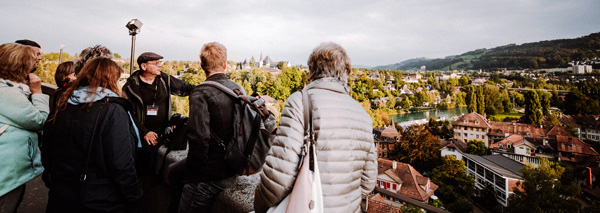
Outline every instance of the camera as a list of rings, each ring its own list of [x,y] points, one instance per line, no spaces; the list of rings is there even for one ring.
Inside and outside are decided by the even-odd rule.
[[[142,22],[137,19],[133,19],[127,23],[126,26],[129,30],[129,34],[131,35],[135,35],[140,32],[141,28],[143,24]]]

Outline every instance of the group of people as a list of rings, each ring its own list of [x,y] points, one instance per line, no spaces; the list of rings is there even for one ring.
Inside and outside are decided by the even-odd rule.
[[[189,143],[187,159],[169,166],[169,181],[171,185],[169,212],[207,212],[218,194],[233,184],[238,174],[232,171],[224,161],[225,150],[213,140],[211,132],[226,142],[233,136],[233,123],[234,99],[215,87],[191,85],[160,71],[163,56],[150,52],[142,53],[137,59],[139,70],[133,73],[122,88],[117,83],[123,70],[111,59],[111,51],[99,45],[85,49],[74,62],[64,62],[58,66],[55,77],[58,88],[52,101],[41,91],[41,81],[33,72],[41,61],[40,45],[27,39],[0,45],[0,212],[15,212],[23,197],[26,183],[41,174],[45,184],[49,188],[47,212],[144,212],[148,200],[144,197],[145,177],[153,172],[152,163],[155,151],[161,144],[161,136],[171,117],[171,95],[189,96],[190,111],[186,137]],[[317,156],[323,190],[323,203],[326,212],[359,212],[362,199],[375,188],[377,170],[376,151],[372,136],[372,120],[362,106],[348,95],[347,80],[351,71],[350,60],[342,47],[334,43],[324,43],[313,50],[308,60],[309,72],[311,83],[304,88],[310,97]],[[256,212],[264,212],[276,205],[292,190],[297,174],[304,137],[304,111],[302,95],[298,92],[291,95],[285,104],[276,135],[260,176],[261,180],[255,191],[254,208]],[[200,52],[200,62],[208,81],[219,83],[232,90],[243,90],[241,86],[230,80],[225,72],[227,65],[227,49],[220,43],[212,42],[204,45]]]

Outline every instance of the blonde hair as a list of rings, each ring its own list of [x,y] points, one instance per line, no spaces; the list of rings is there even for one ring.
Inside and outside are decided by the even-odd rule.
[[[207,73],[215,71],[219,71],[223,69],[223,65],[227,59],[227,49],[221,44],[217,42],[213,42],[205,44],[202,48],[200,56],[201,64],[202,69]]]
[[[339,80],[345,83],[347,82],[348,75],[351,73],[351,67],[350,60],[347,55],[345,50],[339,45],[335,43],[331,42],[325,42],[327,43],[322,43],[317,47],[313,51],[309,58],[307,63],[310,71],[309,76],[311,80],[314,80],[326,77],[331,77]]]
[[[15,43],[8,43],[0,45],[0,78],[17,82],[21,83],[25,82],[27,77],[30,72],[34,67],[37,57],[35,53],[34,47],[24,45]]]

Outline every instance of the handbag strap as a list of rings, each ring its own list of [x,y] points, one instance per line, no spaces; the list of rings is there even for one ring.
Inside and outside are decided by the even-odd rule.
[[[313,144],[314,146],[314,134],[312,118],[312,110],[311,108],[312,104],[308,93],[308,89],[304,88],[306,89],[301,90],[302,96],[304,116],[304,143],[301,149],[300,158],[298,168],[301,168],[303,161],[304,157],[310,157],[312,162],[312,157],[308,154],[310,151]],[[314,165],[310,165],[311,168]],[[314,148],[312,151],[315,152]]]

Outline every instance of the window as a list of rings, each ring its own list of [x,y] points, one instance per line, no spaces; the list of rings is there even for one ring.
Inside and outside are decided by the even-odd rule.
[[[476,135],[476,138],[479,139],[479,135]]]
[[[397,184],[393,184],[392,187],[393,190],[397,190]]]
[[[496,186],[501,187],[499,188],[505,189],[505,184],[506,186],[505,179],[498,175],[495,175],[495,182]]]
[[[494,174],[489,170],[485,170],[485,177],[488,181],[493,182],[494,182]]]
[[[484,176],[484,168],[481,166],[477,165],[477,169],[475,170],[477,170],[477,174],[482,175],[480,176]]]
[[[470,138],[474,137],[473,136],[473,134],[470,134]]]
[[[503,147],[503,145],[501,144],[499,144],[499,148],[502,149]]]

